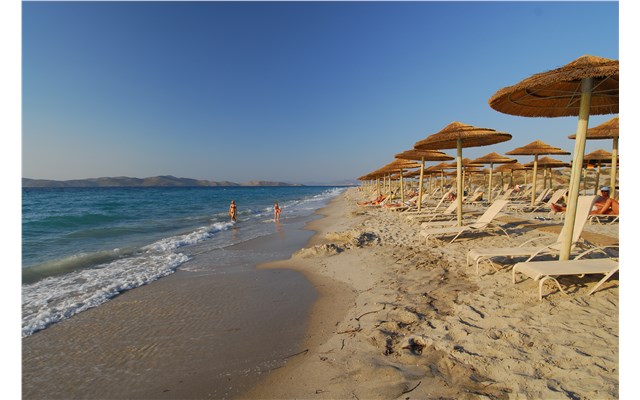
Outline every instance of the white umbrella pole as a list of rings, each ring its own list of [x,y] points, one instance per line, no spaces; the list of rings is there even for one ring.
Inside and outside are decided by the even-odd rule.
[[[457,195],[456,199],[457,203],[457,220],[458,226],[462,226],[462,202],[463,192],[462,188],[463,184],[462,179],[462,141],[459,137],[457,140],[457,158],[456,156],[457,164]]]
[[[594,190],[594,194],[597,194],[598,192],[600,175],[601,171],[601,161],[598,161],[597,169],[596,172],[595,185]]]
[[[465,192],[468,186],[467,183],[467,178],[466,169],[467,168],[463,167],[462,172],[462,181],[463,193]]]
[[[422,202],[423,190],[424,168],[424,155],[421,159],[420,177],[419,186],[418,208],[418,211],[420,211]]]
[[[593,86],[593,78],[584,78],[582,81],[582,91],[578,124],[576,134],[576,141],[574,149],[573,160],[567,205],[564,228],[565,234],[562,240],[562,245],[560,255],[560,260],[568,260],[570,255],[575,221],[580,184],[580,178],[586,142],[586,134],[588,126],[589,114],[591,99],[591,93]]]
[[[531,207],[535,207],[534,206],[536,195],[537,171],[538,155],[538,154],[534,154],[533,178],[532,186],[531,203]]]
[[[492,197],[492,179],[493,163],[490,163],[489,181],[488,188],[488,202],[491,203]]]
[[[399,178],[400,183],[401,199],[403,205],[405,201],[404,185],[403,176],[403,170],[404,169],[400,168],[400,180]]]
[[[379,197],[381,193],[380,188],[380,181],[379,177],[380,176],[376,177],[376,181],[377,193]]]
[[[384,186],[384,190],[386,191],[388,196],[390,196],[391,192],[391,189],[389,181],[387,174],[386,173],[383,177],[384,181],[383,182]]]
[[[615,198],[616,188],[617,163],[618,151],[618,138],[613,138],[612,160],[612,164],[610,172],[611,176],[610,181],[610,197]]]

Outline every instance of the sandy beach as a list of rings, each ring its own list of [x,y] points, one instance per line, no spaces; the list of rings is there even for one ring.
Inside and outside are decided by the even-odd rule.
[[[568,278],[561,281],[570,285],[567,297],[548,284],[544,301],[537,300],[537,283],[529,279],[513,285],[509,268],[496,272],[485,264],[477,275],[474,267],[467,267],[465,258],[469,248],[513,246],[535,236],[554,236],[561,228],[559,220],[534,221],[533,216],[549,216],[545,212],[526,217],[521,214],[502,214],[497,218],[507,224],[513,240],[504,236],[474,235],[447,245],[428,245],[418,233],[419,223],[407,219],[396,212],[374,207],[358,207],[355,202],[367,197],[353,188],[320,211],[326,217],[310,224],[317,233],[306,248],[299,251],[289,260],[266,264],[263,268],[289,268],[303,272],[318,289],[320,296],[314,307],[301,354],[289,359],[285,367],[273,371],[253,389],[242,394],[240,398],[306,398],[329,399],[489,398],[497,399],[540,398],[600,399],[619,398],[618,277],[617,273],[590,297],[586,295],[600,277]],[[600,245],[617,243],[618,225],[588,225],[583,236]]]
[[[536,236],[552,237],[561,229],[560,220],[538,220],[518,214],[498,215],[514,239],[499,235],[473,235],[447,245],[426,243],[419,233],[419,223],[393,211],[375,207],[360,207],[355,203],[367,196],[353,187],[334,199],[305,227],[316,232],[288,242],[290,258],[259,265],[247,278],[242,272],[219,275],[183,271],[118,296],[110,302],[23,339],[23,398],[122,398],[179,399],[220,398],[282,399],[305,398],[330,399],[486,398],[497,399],[542,398],[601,399],[617,398],[619,388],[618,277],[616,273],[594,296],[586,295],[600,277],[571,278],[561,281],[570,285],[567,297],[549,285],[543,302],[537,299],[537,284],[529,279],[513,285],[508,267],[496,272],[485,264],[477,275],[474,267],[467,267],[465,257],[469,248],[513,245]],[[598,245],[617,243],[618,225],[586,225],[584,236]],[[277,247],[280,238],[302,234],[286,230],[280,234],[239,249]],[[191,262],[213,262],[201,255]]]

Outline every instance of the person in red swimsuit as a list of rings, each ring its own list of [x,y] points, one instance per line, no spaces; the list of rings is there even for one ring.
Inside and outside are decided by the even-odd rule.
[[[274,205],[274,222],[280,220],[281,209],[279,206],[277,200]]]

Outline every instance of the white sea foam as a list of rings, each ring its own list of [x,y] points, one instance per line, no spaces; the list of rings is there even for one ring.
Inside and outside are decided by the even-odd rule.
[[[216,222],[210,226],[197,229],[196,231],[183,235],[162,239],[150,245],[144,247],[143,250],[164,251],[171,251],[180,247],[197,243],[210,237],[216,233],[228,229],[233,226],[233,222]]]
[[[187,261],[188,257],[181,253],[174,253],[175,250],[183,246],[196,243],[206,239],[218,232],[229,229],[233,224],[229,222],[218,222],[206,227],[200,228],[193,232],[163,239],[144,247],[135,255],[99,265],[94,268],[82,269],[63,275],[49,277],[31,284],[23,285],[22,290],[23,313],[22,328],[22,336],[28,336],[37,331],[45,328],[49,325],[106,302],[123,291],[138,287],[173,273],[177,267]]]
[[[121,292],[138,287],[174,272],[178,266],[189,259],[185,254],[163,253],[155,254],[146,252],[141,255],[112,262],[96,268],[80,270],[60,276],[49,277],[30,285],[22,285],[23,308],[22,331],[23,337],[45,328],[49,325],[101,304],[107,301]]]
[[[124,291],[141,286],[173,273],[180,266],[190,258],[177,250],[182,247],[219,237],[220,243],[215,245],[224,247],[231,244],[228,237],[216,235],[233,227],[234,223],[221,221],[217,218],[209,225],[185,234],[164,238],[146,246],[125,252],[114,249],[107,253],[116,259],[103,259],[101,264],[88,268],[80,268],[71,272],[52,276],[22,286],[22,336],[28,336],[50,325],[93,307],[99,306]],[[329,199],[341,193],[344,189],[335,188],[301,200],[291,200],[282,204],[286,217],[304,215],[320,207]],[[261,228],[257,225],[247,224],[241,229],[239,240],[249,240],[255,237],[271,233],[271,229]],[[268,207],[243,217],[261,222],[266,216],[271,216],[273,208]],[[82,257],[91,259],[99,263],[101,254],[91,255],[83,255]]]

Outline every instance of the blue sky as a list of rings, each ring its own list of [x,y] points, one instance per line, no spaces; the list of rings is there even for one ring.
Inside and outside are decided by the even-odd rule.
[[[528,118],[505,115],[489,108],[487,100],[498,90],[539,72],[556,68],[587,54],[619,60],[618,2],[303,2],[259,3],[198,2],[184,3],[154,2],[22,2],[22,177],[48,179],[76,179],[106,176],[144,177],[167,174],[183,177],[241,182],[256,179],[307,183],[352,180],[393,160],[393,155],[411,148],[413,144],[455,121],[511,133],[513,140],[488,147],[463,149],[463,157],[475,158],[493,151],[503,153],[538,139],[572,152],[574,142],[566,137],[576,130],[577,118]],[[610,141],[589,141],[586,150],[611,149]],[[615,115],[591,116],[590,127],[606,121]],[[533,158],[522,156],[518,160],[526,164]]]

